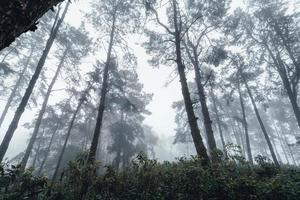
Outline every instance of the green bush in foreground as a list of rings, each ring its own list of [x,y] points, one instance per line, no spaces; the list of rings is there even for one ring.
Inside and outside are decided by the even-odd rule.
[[[257,157],[257,165],[252,168],[242,159],[226,159],[205,168],[201,166],[200,161],[197,157],[192,157],[191,159],[181,158],[176,162],[169,162],[159,163],[155,160],[150,160],[141,154],[132,163],[131,167],[121,171],[117,171],[109,166],[104,174],[96,176],[94,175],[97,165],[84,167],[82,159],[78,159],[69,163],[69,168],[62,178],[51,187],[46,178],[33,176],[31,171],[22,172],[16,167],[8,169],[3,166],[1,168],[0,186],[1,192],[0,199],[52,199],[73,200],[80,199],[83,186],[89,185],[84,199],[105,199],[136,200],[144,199],[155,200],[164,199],[171,200],[176,199],[219,200],[253,200],[257,199],[262,200],[298,200],[300,197],[300,169],[287,166],[277,169],[262,157]]]

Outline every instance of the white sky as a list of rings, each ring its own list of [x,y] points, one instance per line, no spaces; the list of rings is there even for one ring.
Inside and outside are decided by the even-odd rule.
[[[159,69],[151,67],[147,62],[149,57],[141,46],[133,44],[135,47],[134,52],[138,59],[138,72],[140,81],[144,84],[144,89],[146,92],[154,94],[153,99],[147,109],[153,113],[145,119],[145,123],[152,127],[161,140],[158,145],[156,155],[161,160],[166,159],[170,159],[170,157],[180,156],[187,152],[179,152],[172,145],[176,125],[174,122],[175,116],[175,112],[171,107],[173,102],[182,99],[181,90],[178,79],[176,79],[166,87],[165,85],[168,80],[170,80],[170,75],[175,68],[162,66]],[[27,130],[22,127],[23,124],[31,121],[37,111],[31,111],[27,109],[22,117],[15,135],[9,148],[7,156],[11,157],[24,150],[28,136]],[[72,3],[66,17],[66,21],[75,26],[79,26],[81,21],[82,14],[79,10],[86,11],[89,7],[89,0],[80,0]],[[0,130],[0,138],[1,140],[6,131],[9,123],[15,110],[15,108],[9,111],[10,112],[4,124]],[[243,0],[233,0],[232,7],[235,8],[243,4]],[[0,111],[2,111],[4,105],[1,102]],[[139,42],[142,37],[135,40]],[[60,98],[53,94],[54,98]]]

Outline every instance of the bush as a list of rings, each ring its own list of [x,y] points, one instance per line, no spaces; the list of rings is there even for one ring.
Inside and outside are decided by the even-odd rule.
[[[165,199],[167,200],[180,199],[229,200],[294,200],[299,199],[300,193],[300,170],[296,168],[284,167],[279,170],[266,159],[262,157],[255,158],[258,164],[251,169],[247,162],[243,162],[228,158],[224,160],[205,168],[201,166],[201,161],[198,157],[186,158],[180,158],[175,162],[166,162],[160,163],[155,160],[148,160],[145,155],[141,154],[132,162],[130,167],[119,171],[110,166],[106,166],[107,169],[105,173],[97,176],[93,176],[98,164],[87,167],[82,160],[78,159],[70,163],[67,171],[60,181],[56,182],[50,195],[46,198],[44,196],[49,188],[43,182],[44,178],[39,177],[35,177],[28,171],[21,175],[16,169],[6,169],[2,168],[1,179],[1,185],[2,199],[12,199],[10,195],[24,193],[17,199],[26,199],[31,194],[33,199],[80,199],[83,186],[89,185],[86,191],[85,199],[138,200],[144,199],[151,200]],[[38,190],[44,190],[36,195],[33,193]],[[15,184],[23,186],[16,190]],[[9,188],[6,193],[4,188]],[[16,179],[20,180],[17,184]]]

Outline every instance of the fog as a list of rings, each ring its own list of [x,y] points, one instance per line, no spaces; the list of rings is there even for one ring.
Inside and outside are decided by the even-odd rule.
[[[39,78],[6,151],[5,157],[12,162],[20,162],[32,134],[49,86],[65,49],[72,48],[63,62],[63,69],[59,72],[45,109],[46,114],[41,118],[41,124],[37,131],[37,139],[33,144],[27,164],[34,162],[39,165],[42,158],[35,161],[39,154],[45,153],[50,134],[55,128],[53,116],[58,117],[58,121],[62,123],[58,135],[49,155],[49,169],[53,170],[53,166],[61,148],[76,106],[84,98],[83,105],[75,119],[67,146],[80,150],[89,151],[96,123],[102,123],[99,130],[100,136],[96,157],[106,164],[112,164],[116,162],[123,167],[141,151],[160,161],[168,160],[172,161],[179,157],[200,154],[195,143],[195,133],[191,130],[193,117],[189,118],[191,113],[186,114],[188,99],[182,95],[182,81],[177,70],[178,58],[172,58],[178,50],[172,47],[172,38],[165,29],[165,25],[173,30],[174,26],[168,1],[161,1],[152,8],[145,9],[141,3],[131,6],[121,3],[125,10],[119,10],[113,49],[109,54],[111,31],[112,9],[108,6],[99,3],[99,7],[91,1],[74,1],[70,6],[47,57]],[[249,160],[249,142],[252,149],[252,159],[258,155],[264,155],[276,163],[297,165],[299,161],[298,149],[299,129],[297,122],[300,116],[297,109],[298,71],[298,58],[292,59],[298,54],[297,38],[287,42],[291,49],[287,51],[284,42],[277,44],[275,32],[269,26],[269,36],[264,42],[269,42],[270,55],[266,55],[266,47],[260,45],[256,38],[263,40],[264,35],[260,31],[266,26],[263,20],[273,15],[247,21],[248,14],[270,8],[262,8],[253,4],[238,0],[234,0],[225,6],[221,2],[212,22],[207,15],[194,20],[197,10],[189,9],[187,1],[180,1],[178,5],[192,43],[206,26],[215,28],[207,33],[200,49],[207,53],[199,53],[200,69],[206,102],[201,102],[201,97],[193,69],[193,61],[189,61],[189,47],[182,46],[183,63],[187,68],[184,72],[188,83],[192,109],[196,116],[203,144],[209,154],[216,147],[225,153],[227,147],[239,149],[242,156]],[[1,74],[1,96],[0,112],[4,111],[13,87],[24,67],[30,50],[29,45],[34,46],[32,58],[12,101],[0,130],[1,140],[9,129],[18,106],[41,55],[56,15],[60,9],[58,17],[62,18],[65,3],[61,3],[60,8],[56,7],[42,18],[37,31],[24,34],[14,43],[1,52],[3,66],[12,70]],[[139,133],[128,133],[132,139],[128,140],[128,148],[134,148],[125,161],[115,161],[122,150],[114,147],[121,138],[112,135],[112,127],[125,112],[128,117],[128,123],[137,123],[133,132],[142,129]],[[102,122],[96,121],[103,87],[103,76],[106,65],[112,65],[108,85],[108,90],[104,105],[104,116]],[[288,95],[286,82],[282,83],[282,74],[276,71],[277,56],[273,61],[271,53],[274,49],[288,70],[288,78],[293,91]],[[296,1],[289,1],[284,5],[288,11],[282,10],[283,20],[286,13],[293,13],[297,7]],[[127,86],[121,75],[127,73],[132,82]],[[287,40],[298,34],[297,30],[291,28]],[[300,22],[296,15],[292,17],[291,26]],[[239,20],[245,20],[240,27],[234,27],[234,23]],[[244,99],[244,111],[239,106],[240,96]],[[245,72],[240,81],[236,79],[241,69]],[[130,102],[129,108],[122,107],[126,101]],[[247,120],[247,127],[243,121],[243,111]],[[255,97],[248,97],[250,89]],[[114,7],[114,1],[108,1],[110,6]],[[139,31],[131,30],[135,25]],[[157,38],[157,42],[151,43],[153,38]],[[296,102],[290,103],[292,98],[296,98]],[[204,103],[208,112],[203,111]],[[129,152],[121,152],[122,157]],[[68,156],[73,157],[72,153],[68,152]],[[253,36],[249,33],[253,28]],[[18,51],[10,51],[15,47]],[[89,93],[82,98],[84,92]],[[66,111],[62,110],[66,104]],[[119,81],[121,85],[115,86]],[[130,111],[137,108],[136,112]]]

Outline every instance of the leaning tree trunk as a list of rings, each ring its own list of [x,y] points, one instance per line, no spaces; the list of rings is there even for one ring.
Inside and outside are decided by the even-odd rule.
[[[42,142],[41,141],[42,141],[41,138],[45,137],[44,136],[45,128],[44,128],[40,137],[40,139],[39,141],[38,144],[36,151],[36,153],[33,160],[31,167],[34,168],[35,168],[36,163],[37,159],[39,156],[41,145]]]
[[[217,123],[220,136],[223,149],[223,151],[225,155],[226,156],[227,156],[226,147],[226,145],[222,129],[221,124],[221,122],[219,114],[216,103],[216,98],[212,88],[212,87],[211,85],[211,90],[210,92],[213,104],[214,111],[216,115],[216,119]]]
[[[25,168],[31,153],[35,142],[38,135],[39,130],[44,114],[45,113],[48,102],[50,96],[54,85],[57,79],[61,69],[63,66],[64,61],[67,55],[68,49],[69,48],[66,48],[62,56],[59,64],[54,75],[50,84],[47,90],[42,106],[35,124],[34,130],[28,145],[27,146],[24,157],[23,158],[20,164],[21,164],[21,168],[23,169]]]
[[[52,30],[48,40],[44,51],[39,61],[36,69],[31,79],[23,97],[16,111],[14,116],[1,144],[0,149],[0,161],[1,163],[7,150],[10,142],[17,127],[20,119],[24,111],[32,92],[35,85],[39,77],[41,71],[45,63],[47,57],[53,44],[60,26],[62,23],[67,12],[69,6],[69,2],[68,2],[60,19],[56,22],[54,22],[54,26]]]
[[[0,118],[0,128],[3,123],[8,111],[8,110],[10,107],[14,97],[16,96],[16,93],[18,89],[20,86],[21,82],[24,77],[26,71],[29,65],[29,63],[32,57],[33,51],[35,50],[35,46],[34,44],[31,50],[30,54],[27,59],[24,67],[20,74],[20,75],[14,86],[10,95],[6,103],[3,111]]]
[[[50,141],[46,149],[45,153],[46,153],[37,172],[37,175],[40,175],[42,171],[47,160],[50,153],[50,150],[52,145],[57,132],[59,127],[57,124],[51,136]]]
[[[203,159],[203,164],[206,165],[209,163],[209,159],[206,148],[204,145],[197,122],[197,119],[194,112],[192,103],[186,78],[185,71],[185,67],[182,60],[181,49],[181,33],[178,20],[178,12],[176,2],[177,1],[173,0],[173,9],[174,17],[173,15],[175,33],[174,31],[176,54],[176,62],[179,76],[181,84],[182,93],[187,114],[189,124],[191,129],[191,133],[196,150],[197,154]]]
[[[251,149],[249,134],[248,129],[248,124],[246,116],[244,100],[242,96],[240,85],[240,81],[238,78],[238,86],[237,84],[238,89],[239,97],[242,113],[243,124],[245,135],[246,143],[247,153],[248,159],[251,165],[253,165],[253,159]]]
[[[274,124],[274,128],[277,135],[278,136],[282,151],[283,151],[285,158],[287,162],[287,164],[290,164],[289,161],[286,150],[283,143],[283,139],[280,135],[278,131],[278,129],[275,123]]]
[[[285,134],[284,133],[283,127],[281,123],[280,125],[280,127],[281,135],[280,133],[281,138],[280,136],[281,140],[285,143],[283,143],[287,148],[288,152],[290,155],[295,166],[297,166],[297,163],[295,159],[292,151],[289,145]]]
[[[250,89],[247,82],[243,76],[244,75],[241,75],[243,80],[249,96],[258,121],[260,125],[261,129],[266,140],[268,146],[274,163],[276,167],[280,168],[280,165],[275,154],[274,150],[272,145],[268,134],[263,122],[261,118],[258,110],[254,99]]]
[[[38,19],[42,17],[45,13],[59,3],[64,0],[21,0],[23,1],[17,0],[2,0],[0,3],[0,50],[1,50],[8,46],[18,37],[22,34],[28,31],[34,31],[38,27],[36,27]]]
[[[265,44],[265,46],[276,67],[276,69],[282,81],[284,87],[287,93],[289,99],[292,106],[293,111],[299,128],[300,128],[300,109],[297,100],[297,94],[294,93],[297,91],[293,91],[291,84],[291,83],[288,77],[287,72],[285,65],[280,57],[281,56],[275,56],[267,44]]]
[[[204,124],[206,132],[207,137],[207,141],[210,153],[217,149],[213,131],[212,126],[212,120],[211,120],[207,104],[206,96],[205,94],[204,87],[201,82],[201,76],[199,67],[198,60],[195,59],[196,64],[195,62],[194,68],[196,83],[199,97],[202,111]],[[225,147],[223,135],[222,136],[222,141],[223,147]]]
[[[101,91],[100,104],[98,110],[98,114],[95,127],[93,136],[89,152],[88,159],[88,163],[90,163],[94,162],[96,154],[98,144],[100,135],[105,107],[106,96],[108,88],[109,69],[111,64],[112,49],[113,47],[115,34],[117,15],[116,17],[117,12],[116,8],[113,14],[113,17],[110,35],[109,43],[106,61],[105,64],[103,78]]]
[[[69,126],[68,129],[64,143],[58,159],[58,160],[54,173],[52,177],[52,183],[56,180],[61,163],[63,157],[68,141],[71,134],[71,131],[73,127],[76,117],[85,99],[85,97],[82,97],[79,101],[79,102],[73,115]]]

